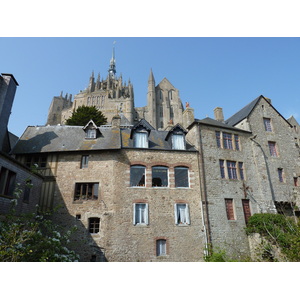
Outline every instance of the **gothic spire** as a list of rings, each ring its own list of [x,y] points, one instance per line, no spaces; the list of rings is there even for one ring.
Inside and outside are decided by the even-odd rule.
[[[115,53],[115,49],[114,44],[117,42],[114,42],[113,45],[112,57],[110,61],[109,73],[109,77],[111,78],[115,78],[114,77],[116,73],[116,66]]]

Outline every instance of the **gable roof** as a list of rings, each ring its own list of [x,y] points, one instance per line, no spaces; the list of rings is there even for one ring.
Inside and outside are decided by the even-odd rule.
[[[292,127],[290,123],[282,116],[268,100],[268,98],[267,98],[262,95],[261,95],[255,99],[243,108],[228,119],[224,122],[229,125],[234,126],[246,118],[248,118],[258,103],[262,100],[262,101],[266,101],[288,124],[288,125]]]
[[[266,100],[261,94],[260,96],[255,99],[232,116],[224,122],[229,125],[234,126],[241,121],[246,118],[250,115],[254,108],[260,100],[262,98]]]

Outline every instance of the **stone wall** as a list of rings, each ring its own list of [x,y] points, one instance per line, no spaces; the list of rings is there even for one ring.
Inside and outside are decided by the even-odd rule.
[[[199,178],[197,166],[197,153],[184,151],[162,151],[142,149],[124,150],[94,152],[90,152],[88,168],[80,169],[81,154],[60,154],[57,169],[57,186],[54,197],[56,201],[55,205],[63,205],[57,216],[67,229],[74,225],[78,226],[79,230],[75,233],[74,242],[81,255],[81,260],[88,261],[92,255],[96,255],[98,260],[102,260],[104,255],[108,261],[199,261],[203,260],[204,236],[200,203]],[[99,182],[99,195],[97,200],[74,201],[75,182]],[[151,169],[152,165],[163,165],[169,167],[169,187],[151,187]],[[130,167],[134,164],[142,164],[146,166],[146,187],[130,187]],[[174,188],[174,166],[189,166],[190,188]],[[149,225],[133,225],[133,204],[138,203],[148,203]],[[185,203],[189,204],[190,220],[190,225],[175,225],[174,207],[175,203]],[[167,240],[167,256],[156,257],[156,241],[159,237]],[[88,220],[91,216],[100,218],[100,232],[92,235],[88,231]],[[77,219],[80,214],[80,220]]]

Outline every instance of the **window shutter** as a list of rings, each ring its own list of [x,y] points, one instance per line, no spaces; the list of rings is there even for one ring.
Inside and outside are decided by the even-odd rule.
[[[136,223],[136,207],[134,202],[133,207],[133,225],[137,224]]]
[[[174,204],[174,210],[175,224],[178,224],[178,217],[177,208],[177,204]]]
[[[145,206],[146,213],[145,214],[145,222],[147,226],[149,223],[149,215],[148,217],[149,213],[148,208],[148,203],[146,203]]]
[[[190,219],[189,206],[190,205],[186,204],[186,220],[188,225],[190,225]]]

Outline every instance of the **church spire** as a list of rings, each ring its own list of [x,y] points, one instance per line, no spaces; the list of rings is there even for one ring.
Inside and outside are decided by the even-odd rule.
[[[109,70],[109,77],[113,79],[116,73],[116,66],[115,53],[115,49],[114,44],[117,42],[114,42],[113,45],[112,57],[110,61],[110,66],[108,72]]]

